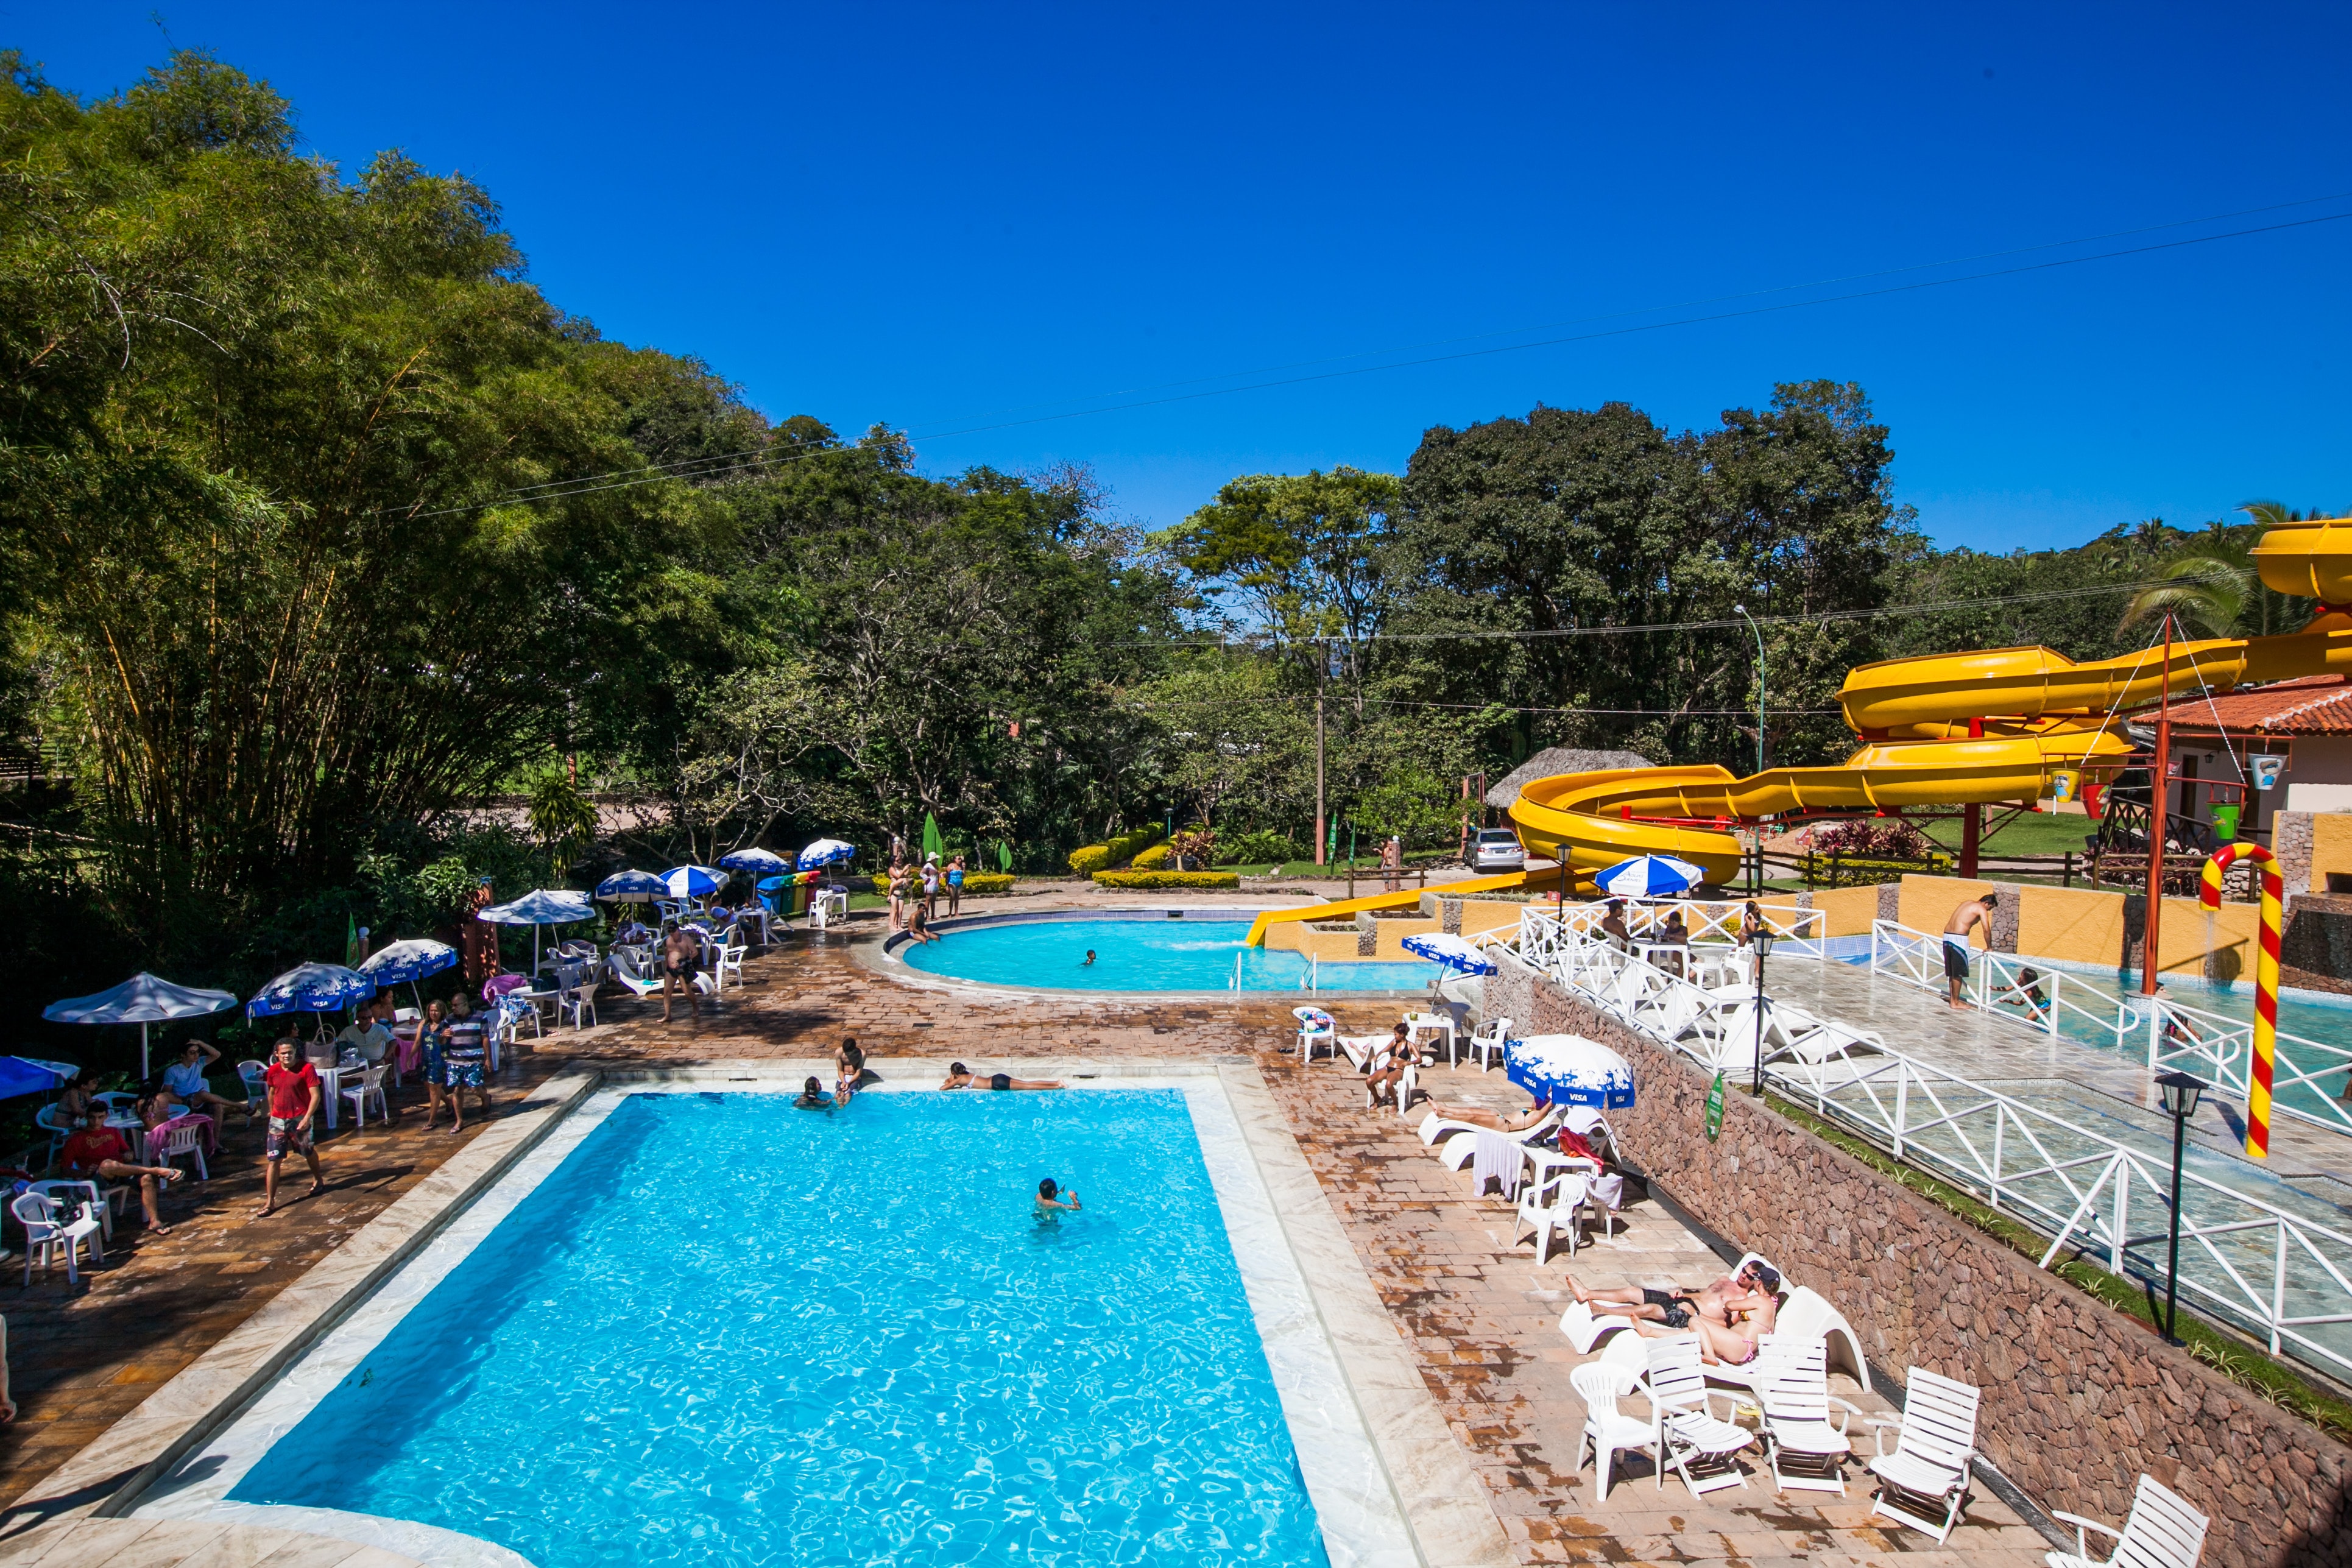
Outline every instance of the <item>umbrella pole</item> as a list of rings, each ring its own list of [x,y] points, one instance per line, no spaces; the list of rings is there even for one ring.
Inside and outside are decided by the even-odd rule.
[[[142,1054],[142,1068],[141,1078],[142,1085],[149,1075],[149,1025],[143,1020],[141,1025]]]

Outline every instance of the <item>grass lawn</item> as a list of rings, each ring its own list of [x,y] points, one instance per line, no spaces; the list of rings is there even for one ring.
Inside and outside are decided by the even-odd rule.
[[[2084,853],[2085,837],[2096,830],[2096,819],[2083,815],[2021,814],[1982,837],[1980,853],[1996,856],[2060,856]],[[1954,818],[1923,825],[1929,837],[1941,847],[1958,850],[1962,837],[1963,823]],[[1994,808],[1987,808],[1988,819],[1993,816]]]

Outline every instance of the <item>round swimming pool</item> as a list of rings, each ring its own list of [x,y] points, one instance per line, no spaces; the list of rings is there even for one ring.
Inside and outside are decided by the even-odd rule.
[[[991,917],[946,928],[939,942],[895,942],[891,952],[910,968],[939,976],[1027,988],[1124,992],[1231,991],[1238,970],[1243,991],[1397,992],[1426,989],[1439,967],[1427,962],[1311,962],[1299,952],[1245,947],[1243,941],[1257,911],[1234,910],[1116,911],[1094,915]]]

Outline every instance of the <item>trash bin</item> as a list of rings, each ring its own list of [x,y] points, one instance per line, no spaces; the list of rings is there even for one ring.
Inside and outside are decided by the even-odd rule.
[[[2237,837],[2241,816],[2242,806],[2235,804],[2216,804],[2210,809],[2210,818],[2216,839],[2222,843],[2233,842]]]

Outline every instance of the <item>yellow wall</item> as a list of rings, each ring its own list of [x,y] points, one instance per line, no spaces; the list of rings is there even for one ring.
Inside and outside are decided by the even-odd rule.
[[[1359,957],[1357,934],[1352,931],[1328,932],[1312,931],[1305,921],[1285,921],[1268,926],[1265,944],[1267,948],[1295,951],[1327,961],[1351,961]]]
[[[2124,896],[2119,893],[2081,889],[2027,887],[2021,892],[2017,946],[2021,956],[2044,957],[2105,965],[2119,964],[2123,959],[2126,930]]]
[[[1404,937],[1438,931],[1442,923],[1434,918],[1384,918],[1375,921],[1377,945],[1374,959],[1412,961],[1418,956],[1404,951],[1401,945]]]
[[[2195,899],[2166,898],[2164,901],[2158,936],[2159,973],[2204,973],[2209,938],[2206,912]],[[2214,973],[2223,979],[2251,978],[2255,941],[2259,927],[2259,905],[2230,902],[2214,912],[2210,943],[2218,957]]]
[[[1830,937],[1869,934],[1878,911],[1878,888],[1874,886],[1813,890],[1811,900],[1812,908],[1822,912],[1822,920],[1820,934]]]
[[[1906,874],[1901,880],[1897,919],[1901,924],[1916,931],[1933,933],[1942,931],[1961,902],[1995,889],[1990,881]],[[1981,923],[1972,934],[1972,944],[1981,950],[1989,947],[1989,933]]]
[[[2312,815],[2313,849],[2309,887],[2304,889],[2287,889],[2289,896],[2297,891],[2326,892],[2327,886],[2327,872],[2352,873],[2352,813],[2326,812]]]
[[[1461,934],[1466,936],[1498,928],[1517,925],[1525,906],[1517,902],[1503,900],[1465,900],[1462,904]]]

